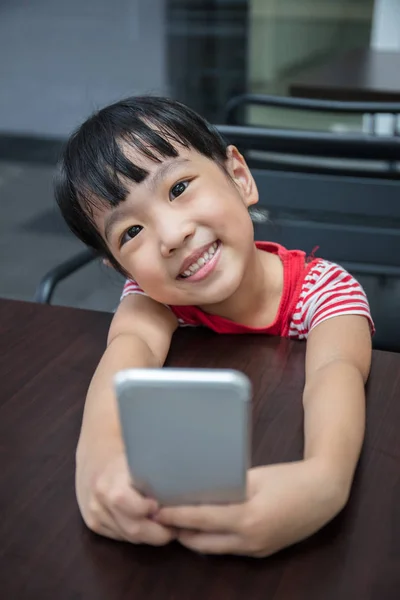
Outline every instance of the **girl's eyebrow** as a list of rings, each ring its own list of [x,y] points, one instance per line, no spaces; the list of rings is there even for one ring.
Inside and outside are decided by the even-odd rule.
[[[107,241],[109,241],[112,231],[118,223],[126,219],[130,211],[124,206],[119,206],[106,215],[105,220],[105,225],[104,234]]]
[[[144,181],[146,185],[150,192],[154,192],[160,184],[167,174],[179,167],[190,162],[187,158],[180,157],[169,161],[165,161],[155,170],[146,175]]]
[[[146,186],[152,194],[155,191],[167,174],[179,167],[190,162],[189,159],[183,158],[179,158],[169,161],[165,161],[155,170],[149,173],[141,183],[146,183]],[[119,205],[119,206],[112,210],[105,218],[105,225],[104,234],[107,241],[108,241],[112,231],[119,222],[124,220],[130,211],[127,207]]]

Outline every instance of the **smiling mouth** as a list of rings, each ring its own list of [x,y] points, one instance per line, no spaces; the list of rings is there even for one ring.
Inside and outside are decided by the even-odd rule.
[[[195,274],[201,269],[208,263],[212,260],[220,245],[220,241],[217,240],[195,261],[182,273],[178,275],[178,279],[187,279],[191,277]]]

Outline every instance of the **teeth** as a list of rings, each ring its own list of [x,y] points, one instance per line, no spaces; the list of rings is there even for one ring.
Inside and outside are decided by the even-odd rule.
[[[189,277],[191,275],[195,273],[211,259],[215,253],[218,244],[216,242],[210,246],[203,254],[198,260],[188,267],[181,276],[185,277]]]

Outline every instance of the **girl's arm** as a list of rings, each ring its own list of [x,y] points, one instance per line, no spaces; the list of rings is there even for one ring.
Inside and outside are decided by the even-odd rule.
[[[344,505],[349,494],[364,435],[365,423],[365,395],[364,386],[369,374],[371,359],[371,342],[370,325],[365,317],[354,315],[345,315],[326,320],[312,330],[308,336],[306,358],[306,383],[303,396],[305,442],[304,459],[316,459],[327,469],[327,475],[337,490],[339,497]]]
[[[130,295],[123,299],[113,319],[109,332],[107,346],[90,384],[86,400],[81,430],[76,455],[76,493],[82,516],[89,528],[98,533],[117,539],[163,545],[171,539],[171,531],[151,521],[147,517],[158,508],[154,501],[141,497],[133,488],[126,462],[113,385],[113,377],[116,372],[125,368],[162,366],[169,350],[172,335],[177,327],[177,320],[169,309],[142,295]]]

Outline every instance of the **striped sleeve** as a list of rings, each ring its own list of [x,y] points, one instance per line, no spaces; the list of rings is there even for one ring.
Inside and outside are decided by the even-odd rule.
[[[122,293],[120,299],[121,300],[125,297],[131,294],[134,294],[147,295],[140,287],[136,282],[135,280],[129,280],[129,279],[125,281],[125,282]]]
[[[129,280],[128,278],[125,282],[120,299],[120,301],[127,296],[131,294],[137,294],[147,296],[147,294],[140,287],[135,280]],[[180,317],[177,317],[179,326],[182,327],[195,327],[196,325],[191,323]],[[171,310],[171,307],[165,304],[166,307]]]
[[[353,276],[340,266],[329,261],[319,260],[310,270],[304,281],[297,305],[290,325],[289,336],[304,339],[314,327],[331,318],[344,315],[358,315],[365,316],[369,321],[372,333],[374,332],[374,326],[367,297],[362,287]]]

